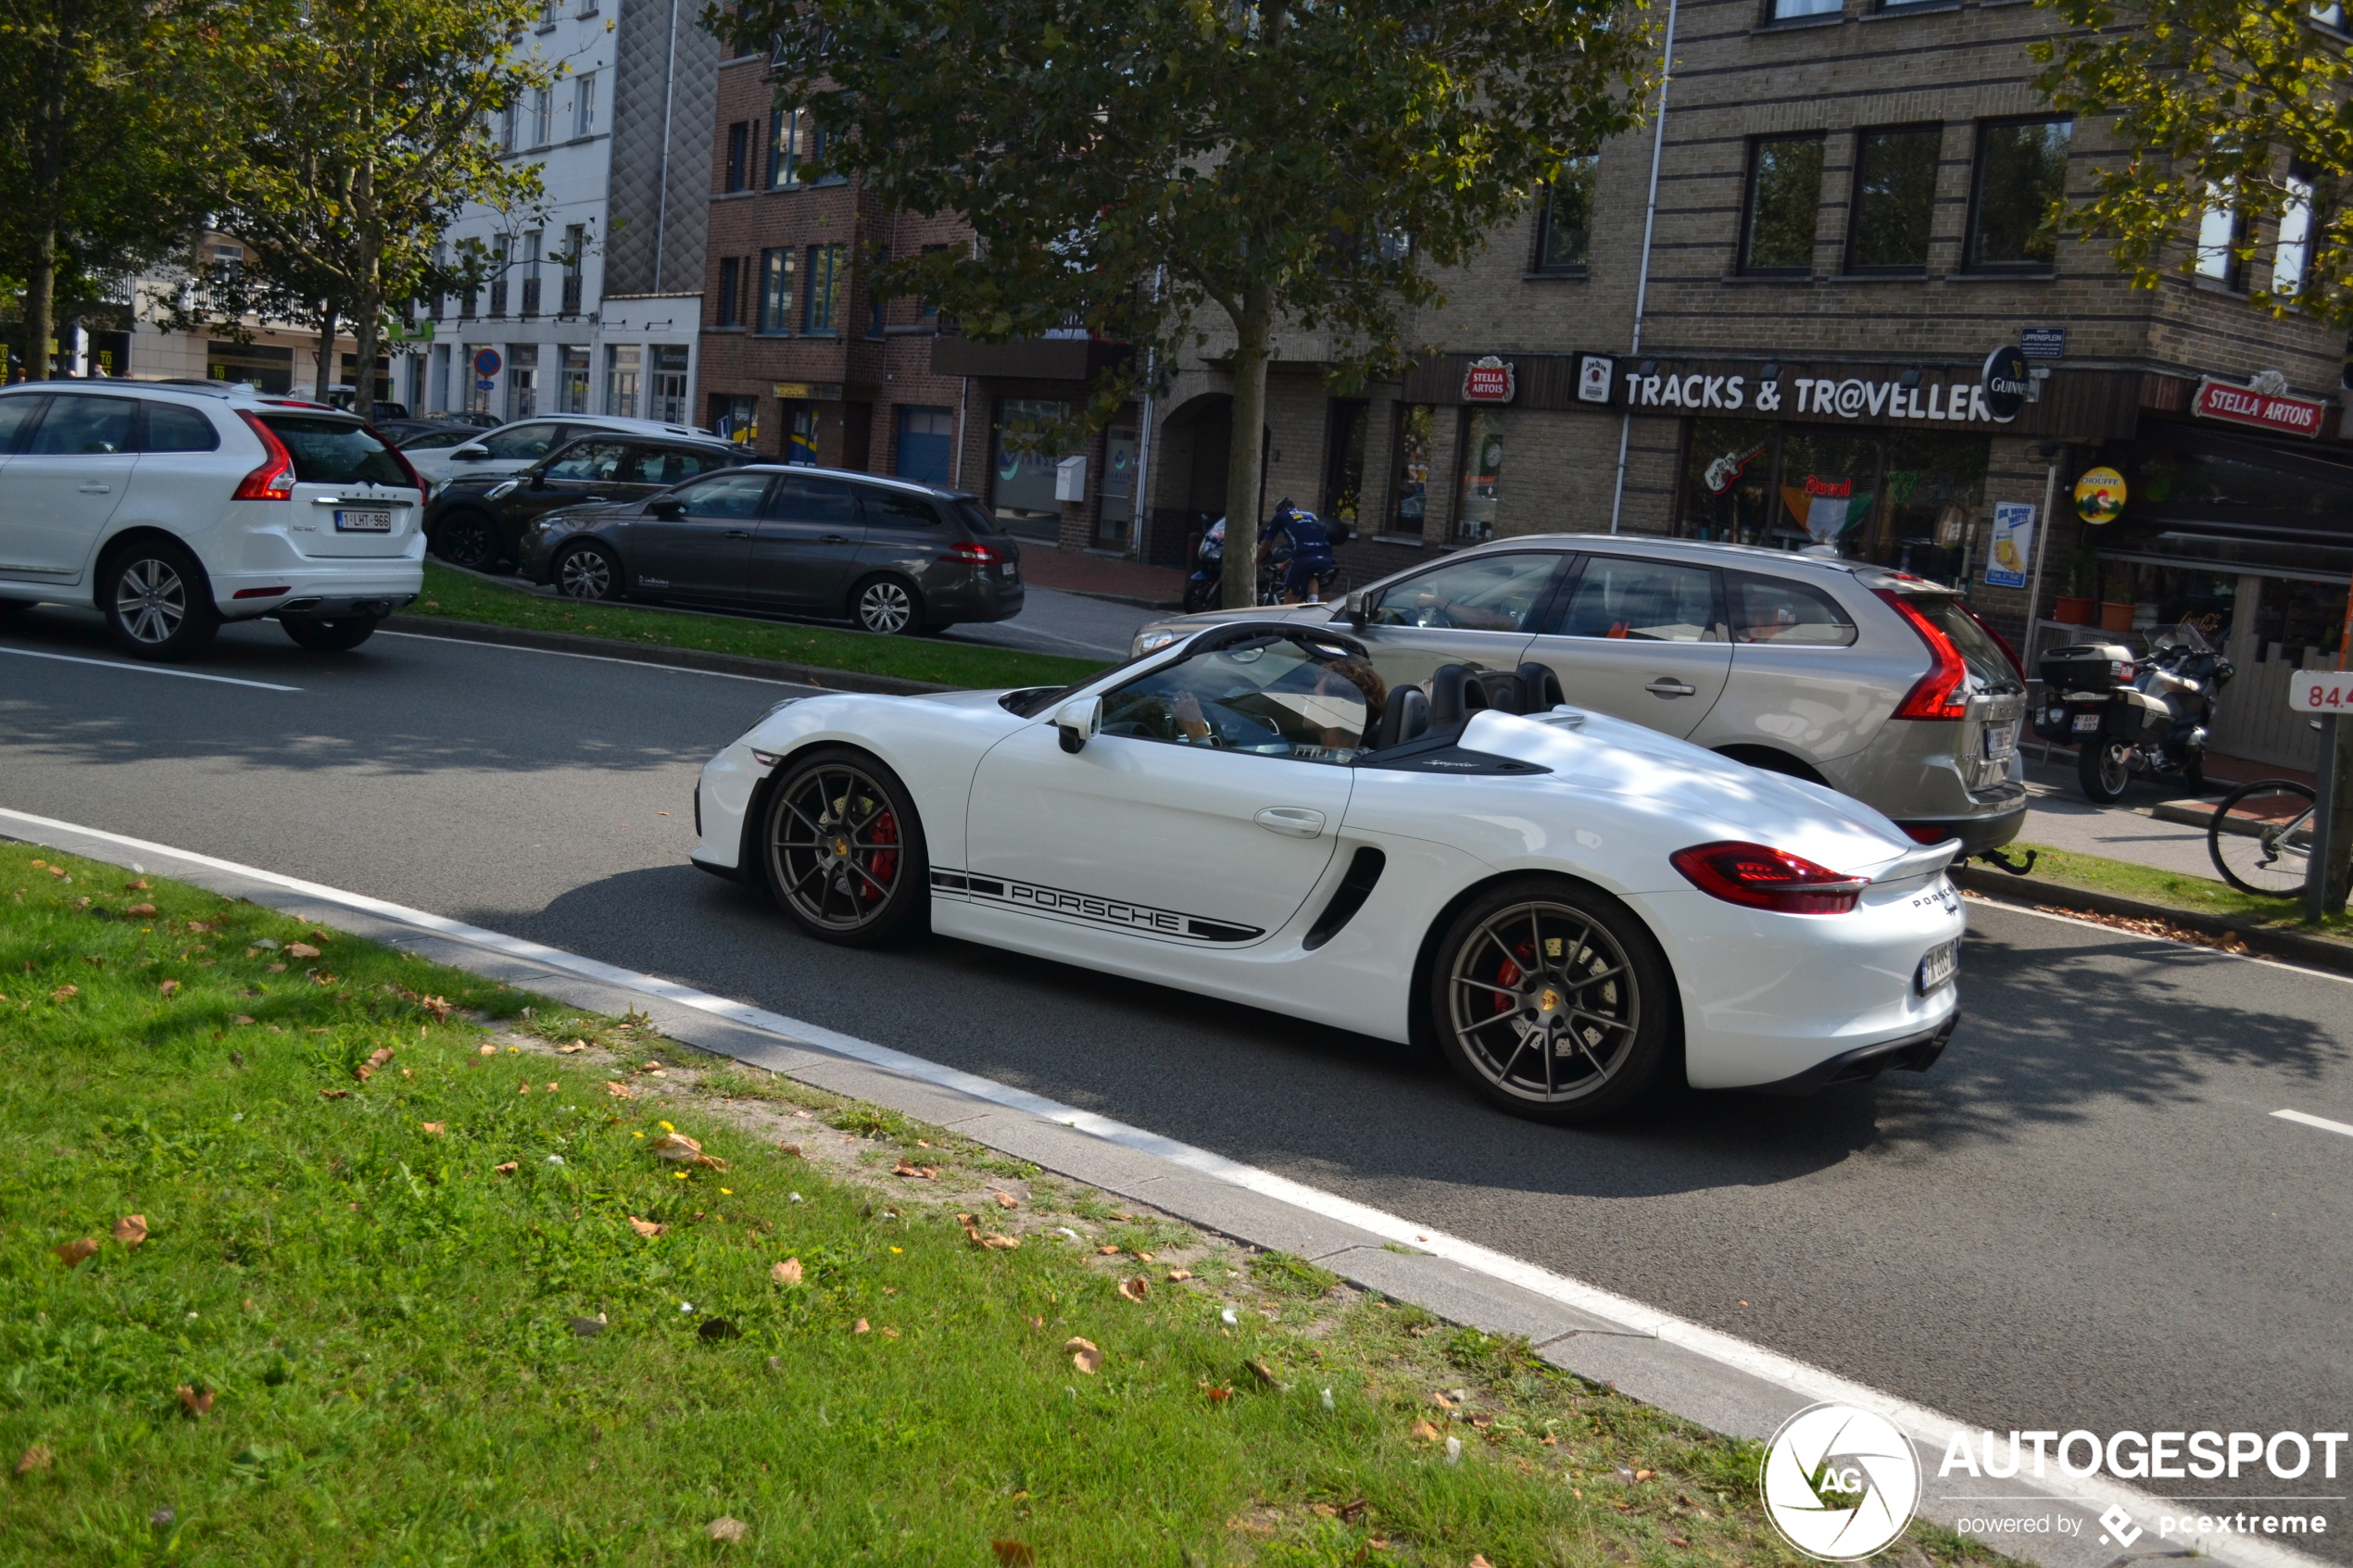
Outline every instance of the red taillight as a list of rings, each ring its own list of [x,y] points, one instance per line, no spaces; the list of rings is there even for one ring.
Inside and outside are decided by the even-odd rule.
[[[369,433],[380,442],[407,476],[409,485],[424,495],[426,488],[421,477],[397,446],[389,439],[373,431],[372,427],[364,427]]]
[[[999,563],[1002,558],[1001,552],[995,547],[985,545],[966,542],[950,546],[941,558],[958,562],[988,566]]]
[[[1964,659],[1949,636],[1904,595],[1882,588],[1874,592],[1906,621],[1926,645],[1931,656],[1931,667],[1906,694],[1893,716],[1900,720],[1958,721],[1967,715],[1967,699],[1962,690],[1969,673]]]
[[[1903,831],[1915,841],[1926,845],[1940,844],[1959,836],[1950,828],[1943,824],[1926,823],[1903,825]]]
[[[239,415],[263,443],[266,454],[264,462],[247,474],[232,496],[239,500],[291,500],[296,481],[293,457],[272,431],[249,410],[239,409]]]
[[[1848,877],[1788,852],[1748,842],[1725,842],[1691,847],[1669,857],[1677,871],[1702,891],[1730,903],[1779,912],[1811,914],[1844,913],[1854,909],[1868,880]]]

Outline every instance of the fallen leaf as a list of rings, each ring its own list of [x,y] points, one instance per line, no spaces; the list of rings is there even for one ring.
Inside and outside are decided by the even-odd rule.
[[[1433,1391],[1430,1397],[1433,1402],[1442,1409],[1452,1410],[1457,1407],[1459,1401],[1450,1397],[1443,1391]]]
[[[337,1099],[350,1098],[352,1091],[341,1088],[322,1088],[319,1092],[321,1098]]]
[[[1261,1359],[1252,1358],[1245,1361],[1244,1366],[1265,1386],[1270,1387],[1278,1386],[1278,1379]]]
[[[1140,1304],[1147,1298],[1150,1289],[1149,1281],[1141,1275],[1119,1281],[1116,1287],[1117,1293],[1126,1298]]]
[[[523,1080],[519,1083],[518,1095],[526,1095],[531,1092],[531,1083],[527,1080]]]
[[[895,1328],[887,1326],[879,1330],[883,1336],[895,1339],[900,1337],[900,1332]]]
[[[35,1470],[44,1470],[50,1468],[54,1461],[54,1453],[46,1445],[36,1443],[27,1448],[15,1465],[15,1474],[23,1475]]]
[[[648,1238],[659,1236],[666,1233],[668,1225],[630,1215],[627,1222],[638,1235]]]
[[[992,1233],[978,1237],[979,1245],[987,1249],[1006,1250],[1017,1249],[1020,1245],[1019,1239],[999,1234]]]
[[[1214,1403],[1223,1403],[1231,1398],[1232,1388],[1226,1385],[1214,1385],[1202,1380],[1199,1385],[1209,1400]]]
[[[283,962],[276,962],[268,966],[267,972],[273,973],[283,973],[288,966]]]
[[[788,1143],[779,1145],[779,1152],[792,1158],[800,1159],[805,1157],[803,1149],[798,1143]]]
[[[1466,1568],[1491,1568],[1491,1564],[1484,1558],[1483,1553],[1475,1553]]]
[[[1558,1441],[1557,1436],[1548,1435],[1539,1439],[1540,1446],[1556,1446]]]
[[[152,885],[148,880],[142,877],[125,884],[125,891],[145,891],[150,889]]]
[[[702,1146],[694,1138],[673,1132],[665,1132],[662,1135],[648,1144],[648,1150],[658,1158],[673,1162],[697,1162],[703,1157]]]
[[[433,996],[426,996],[419,998],[417,1005],[431,1014],[438,1021],[446,1021],[454,1011],[453,1006],[444,998]],[[494,1054],[492,1047],[485,1047],[482,1054]]]
[[[1171,1283],[1176,1283],[1190,1279],[1194,1277],[1191,1271],[1181,1268],[1167,1271],[1166,1279]]]
[[[97,1252],[101,1244],[94,1238],[82,1237],[51,1249],[64,1266],[70,1269]]]
[[[501,1174],[514,1174],[519,1167],[519,1162],[510,1160],[499,1163],[494,1166],[494,1173]]]
[[[1679,1536],[1670,1535],[1667,1538],[1673,1544],[1679,1547],[1688,1548],[1692,1545],[1688,1538]]]
[[[609,1080],[604,1083],[605,1091],[611,1097],[626,1099],[637,1098],[637,1091],[623,1083]]]
[[[551,1093],[558,1092],[559,1085],[557,1082],[549,1082],[546,1086],[546,1092]]]
[[[214,1404],[215,1395],[213,1390],[207,1388],[199,1391],[188,1386],[177,1386],[175,1392],[184,1408],[193,1415],[200,1419],[208,1413]]]
[[[436,1137],[445,1135],[447,1132],[446,1123],[438,1122],[426,1122],[422,1123],[422,1130],[426,1135]]]
[[[803,1266],[797,1256],[774,1264],[771,1273],[772,1278],[781,1285],[797,1286],[802,1283],[804,1275]]]
[[[119,1219],[113,1228],[114,1238],[127,1248],[135,1248],[148,1237],[148,1226],[143,1214],[132,1214]]]
[[[858,1335],[862,1335],[870,1332],[868,1321],[862,1317],[856,1320],[851,1332]]]
[[[390,1061],[395,1054],[390,1047],[380,1047],[371,1053],[366,1061],[354,1067],[354,1077],[364,1083]]]
[[[250,1025],[256,1022],[255,1018],[249,1015],[239,1014],[233,1017],[233,1023],[239,1025]]]
[[[1634,1478],[1637,1483],[1654,1479],[1655,1472],[1650,1469],[1637,1469],[1634,1474]]]
[[[51,995],[51,1001],[56,1002],[63,1002],[80,995],[78,985],[69,984],[57,988]]]
[[[1104,1360],[1103,1353],[1091,1342],[1082,1337],[1074,1336],[1065,1343],[1064,1349],[1071,1353],[1073,1363],[1081,1373],[1091,1375],[1098,1372]]]
[[[1360,1497],[1340,1507],[1339,1516],[1344,1523],[1352,1524],[1357,1524],[1368,1510],[1369,1502],[1367,1499]]]
[[[705,1532],[711,1539],[724,1543],[741,1542],[749,1535],[749,1526],[742,1521],[724,1515],[711,1522]]]
[[[157,913],[157,908],[153,903],[140,902],[128,906],[124,911],[127,917],[141,918],[152,918]]]
[[[303,942],[295,942],[287,946],[284,950],[290,959],[304,960],[314,959],[321,956],[321,949]]]
[[[894,1175],[927,1180],[936,1180],[937,1176],[937,1167],[915,1166],[902,1157],[894,1165],[893,1172]]]
[[[1483,1431],[1492,1426],[1496,1419],[1491,1412],[1479,1411],[1469,1415],[1467,1419],[1474,1428]]]
[[[1425,1419],[1416,1421],[1410,1430],[1410,1436],[1415,1439],[1428,1441],[1436,1441],[1441,1436],[1439,1428]]]
[[[1133,1254],[1139,1261],[1149,1262],[1153,1261],[1152,1254],[1148,1251],[1139,1250]]]
[[[1099,1254],[1106,1256],[1115,1256],[1121,1251],[1121,1248],[1116,1245],[1107,1244],[1098,1247]]]
[[[1019,1208],[1019,1201],[1007,1193],[999,1192],[993,1195],[994,1201],[1001,1208],[1009,1210]]]
[[[558,1054],[575,1054],[591,1048],[585,1040],[576,1040],[569,1044],[558,1047]]]
[[[990,1543],[992,1551],[1001,1568],[1029,1568],[1036,1561],[1035,1549],[1027,1543],[1008,1539],[992,1539]]]

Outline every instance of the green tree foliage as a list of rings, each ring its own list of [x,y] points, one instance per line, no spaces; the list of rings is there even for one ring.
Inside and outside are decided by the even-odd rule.
[[[2110,117],[2123,157],[2093,167],[2094,192],[2065,214],[2069,229],[2110,246],[2112,256],[2143,287],[2156,287],[2166,273],[2195,270],[2208,213],[2237,211],[2237,224],[2207,226],[2215,257],[2225,244],[2251,298],[2278,311],[2299,308],[2340,330],[2353,330],[2353,212],[2344,201],[2353,174],[2353,72],[2341,40],[2319,26],[2308,0],[2041,0],[2078,31],[2032,46],[2046,68],[2037,82],[2059,107],[2083,117]],[[2257,266],[2259,248],[2271,260],[2284,223],[2291,249],[2299,228],[2306,230],[2303,268]]]
[[[1204,308],[1214,305],[1230,325],[1234,395],[1225,600],[1252,603],[1266,376],[1278,331],[1327,333],[1345,379],[1396,371],[1409,358],[1412,311],[1441,301],[1436,278],[1475,254],[1562,164],[1637,120],[1654,54],[1638,0],[746,0],[706,22],[778,62],[780,103],[806,113],[824,147],[812,170],[852,173],[887,202],[920,214],[959,213],[976,231],[977,255],[953,250],[893,260],[876,275],[886,292],[921,292],[982,341],[1012,341],[1074,326],[1137,346],[1136,362],[1095,387],[1086,422],[1100,423],[1133,389],[1147,355],[1207,341]]]

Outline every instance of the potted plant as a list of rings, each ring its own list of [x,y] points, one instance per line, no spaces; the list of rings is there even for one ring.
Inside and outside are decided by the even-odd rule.
[[[2055,600],[2053,616],[2057,622],[2072,625],[2085,625],[2092,621],[2094,611],[2093,590],[2097,571],[2097,554],[2087,545],[2079,544],[2070,557],[2066,589]]]

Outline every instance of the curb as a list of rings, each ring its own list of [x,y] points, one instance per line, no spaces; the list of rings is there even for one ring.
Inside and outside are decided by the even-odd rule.
[[[628,661],[745,676],[829,690],[890,695],[927,695],[964,689],[950,685],[754,658],[632,643],[584,634],[514,628],[432,616],[396,614],[383,623],[385,630],[444,639],[622,659]]]
[[[1961,888],[1997,903],[2164,922],[2215,938],[2233,938],[2260,956],[2341,974],[2353,975],[2353,944],[2250,923],[2244,917],[2233,919],[1971,867],[1955,867],[1949,874]]]
[[[1161,601],[1141,596],[1071,588],[1058,588],[1050,583],[1033,583],[1029,585],[1054,592],[1155,611],[1182,610],[1182,600]]]

